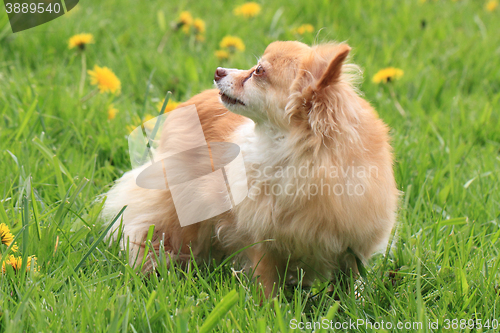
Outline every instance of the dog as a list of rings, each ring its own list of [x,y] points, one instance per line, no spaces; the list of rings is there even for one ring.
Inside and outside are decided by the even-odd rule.
[[[358,262],[366,263],[373,254],[386,248],[396,219],[398,192],[393,172],[393,159],[388,129],[367,101],[362,98],[355,85],[360,71],[358,66],[345,63],[351,49],[346,43],[327,43],[311,46],[295,41],[278,41],[270,44],[257,64],[248,70],[217,68],[214,78],[217,88],[202,92],[179,106],[195,105],[207,142],[232,142],[240,147],[245,164],[249,190],[247,198],[227,212],[199,223],[181,227],[169,191],[145,189],[137,186],[131,172],[126,173],[107,194],[103,215],[108,220],[127,204],[122,217],[123,240],[129,242],[130,258],[136,266],[147,256],[146,271],[154,269],[160,246],[168,253],[167,263],[187,264],[192,256],[198,260],[227,257],[236,251],[245,248],[240,254],[245,268],[262,285],[266,298],[275,295],[280,283],[296,280],[299,272],[303,272],[302,284],[311,284],[315,279],[330,280],[339,272],[358,274]],[[161,134],[160,151],[175,142],[190,139],[176,136],[185,125],[181,117],[168,119]],[[145,253],[145,242],[148,230],[153,223],[155,227],[150,253]]]

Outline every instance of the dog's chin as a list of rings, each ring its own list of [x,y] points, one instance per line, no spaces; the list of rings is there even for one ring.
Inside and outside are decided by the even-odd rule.
[[[242,101],[225,93],[221,91],[219,91],[219,96],[222,103],[230,110],[237,107],[246,106],[246,104]]]
[[[219,99],[224,106],[230,111],[232,112],[248,118],[252,120],[256,123],[260,123],[266,121],[260,117],[257,117],[255,113],[253,112],[252,107],[248,105],[244,102],[221,91],[220,89],[219,94]]]

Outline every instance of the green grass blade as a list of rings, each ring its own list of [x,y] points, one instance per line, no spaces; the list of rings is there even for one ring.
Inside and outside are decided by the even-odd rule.
[[[329,309],[325,318],[329,323],[330,322],[334,319],[335,315],[337,312],[340,305],[340,303],[339,302],[335,302]],[[322,324],[322,326],[318,332],[318,333],[325,332],[325,330]]]
[[[97,240],[92,244],[87,252],[77,265],[74,270],[75,272],[78,271],[85,261],[96,248],[103,240],[107,234],[114,224],[124,212],[127,206],[124,206],[120,211],[113,219],[112,221],[108,226],[101,234]]]
[[[34,218],[37,231],[37,235],[39,240],[41,240],[42,235],[41,231],[40,222],[39,216],[40,216],[38,209],[37,202],[34,192],[33,186],[31,186],[30,197],[31,195],[31,203],[33,214],[33,218]],[[30,183],[32,183],[32,179],[30,176]]]
[[[233,289],[220,301],[206,319],[204,324],[200,327],[199,332],[202,333],[207,333],[214,329],[217,324],[223,316],[225,316],[230,309],[236,304],[239,298],[237,291]]]
[[[30,106],[25,116],[24,117],[23,121],[19,127],[17,133],[15,137],[15,141],[18,141],[23,133],[27,125],[33,114],[38,102],[38,100],[36,97]]]
[[[154,233],[155,225],[150,225],[147,236],[145,244],[144,254],[142,260],[141,267],[140,265],[140,269],[141,271],[147,259],[147,255],[148,255],[151,242],[152,238]]]
[[[282,314],[279,301],[275,297],[274,302],[274,309],[276,313],[276,321],[278,322],[278,326],[281,333],[284,333],[288,331],[283,320]]]
[[[57,189],[61,198],[64,198],[66,191],[64,182],[62,177],[62,173],[56,155],[51,152],[42,141],[38,138],[33,138],[33,142],[40,151],[52,164],[54,172],[56,177],[57,183]]]

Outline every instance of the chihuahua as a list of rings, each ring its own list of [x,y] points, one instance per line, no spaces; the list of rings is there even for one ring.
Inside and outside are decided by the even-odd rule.
[[[360,70],[356,65],[345,63],[351,48],[343,43],[329,43],[312,46],[293,41],[270,43],[257,64],[248,70],[217,68],[214,79],[217,89],[203,91],[178,107],[195,104],[207,142],[231,142],[239,145],[244,160],[249,191],[246,199],[228,211],[199,223],[181,227],[169,190],[152,190],[138,187],[131,171],[126,173],[107,194],[103,215],[109,219],[127,204],[122,218],[123,240],[129,244],[131,264],[141,263],[147,255],[145,270],[154,270],[161,246],[167,255],[166,262],[186,264],[193,256],[197,260],[208,260],[212,257],[222,258],[244,248],[240,255],[245,267],[263,287],[266,298],[274,295],[281,282],[297,281],[298,273],[303,272],[302,284],[310,284],[316,279],[331,280],[337,272],[357,274],[359,261],[365,263],[376,252],[386,248],[396,217],[398,193],[393,172],[393,160],[387,127],[369,104],[361,97],[355,86]],[[187,126],[181,117],[171,117],[164,125],[158,150],[162,151],[176,140],[189,140],[181,130]],[[149,253],[145,253],[145,242],[150,225],[156,225]]]

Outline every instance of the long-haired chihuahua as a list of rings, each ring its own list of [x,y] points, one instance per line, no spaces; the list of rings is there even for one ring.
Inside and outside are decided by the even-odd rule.
[[[346,44],[331,43],[309,46],[299,42],[272,42],[255,66],[247,70],[216,68],[215,77],[216,89],[203,91],[178,107],[195,104],[207,142],[232,142],[239,145],[244,159],[249,190],[247,198],[227,212],[195,224],[181,227],[169,190],[152,190],[137,186],[132,172],[125,173],[108,193],[103,214],[108,219],[127,204],[123,217],[123,239],[130,243],[131,257],[140,263],[145,255],[149,259],[145,269],[154,269],[156,255],[146,253],[144,244],[150,225],[156,225],[150,251],[158,251],[161,243],[168,255],[167,261],[189,262],[192,253],[197,260],[207,260],[209,256],[225,257],[240,249],[248,247],[241,255],[246,267],[263,286],[267,298],[276,292],[275,284],[293,279],[301,269],[304,273],[303,283],[311,283],[315,278],[330,279],[336,271],[357,273],[357,259],[366,262],[373,253],[386,248],[396,217],[398,194],[392,167],[393,161],[387,128],[367,101],[361,98],[355,86],[360,68],[345,62],[351,48]],[[165,149],[175,141],[190,139],[176,136],[187,126],[181,117],[166,118],[158,151]],[[210,201],[210,191],[205,194]]]

